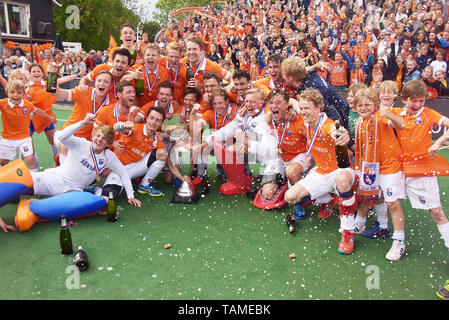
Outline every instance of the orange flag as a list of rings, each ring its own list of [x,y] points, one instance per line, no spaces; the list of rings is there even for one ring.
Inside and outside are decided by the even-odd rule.
[[[111,35],[110,34],[109,44],[109,48],[112,48],[117,47],[117,44],[113,36]]]
[[[402,160],[404,171],[406,177],[421,177],[444,176],[449,176],[449,164],[447,160],[444,156],[436,155],[432,159],[428,153],[423,155],[413,156],[402,156]]]

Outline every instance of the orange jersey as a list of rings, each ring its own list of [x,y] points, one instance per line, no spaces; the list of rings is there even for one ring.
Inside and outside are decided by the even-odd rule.
[[[270,127],[274,135],[277,139],[280,150],[282,151],[281,155],[283,162],[288,162],[298,155],[298,154],[305,153],[307,148],[307,137],[306,128],[303,120],[301,116],[297,116],[299,117],[293,122],[287,121],[281,125],[275,127],[274,122],[270,123]]]
[[[395,132],[399,133],[399,132],[403,130],[395,130],[388,125],[388,120],[381,118],[380,129],[380,149],[381,153],[380,158],[380,163],[379,174],[391,174],[396,173],[402,170],[402,164],[400,161],[401,152],[401,148]],[[391,110],[394,114],[399,115],[402,110],[401,108],[392,108]]]
[[[144,75],[144,95],[140,97],[137,97],[140,107],[152,101],[157,100],[158,92],[158,87],[159,83],[166,81],[170,79],[168,70],[164,67],[158,65],[154,73],[146,69],[144,65],[136,65],[132,68],[136,70],[141,67]]]
[[[87,92],[83,92],[76,88],[70,90],[69,101],[74,101],[75,105],[69,118],[65,124],[58,130],[60,130],[70,125],[78,122],[84,120],[87,113],[97,114],[101,108],[110,104],[110,99],[108,94],[101,103],[97,102],[95,98],[95,88],[89,88]],[[93,125],[87,125],[82,128],[75,133],[74,136],[85,138],[91,140]]]
[[[432,126],[440,126],[445,117],[436,111],[427,107],[423,107],[416,115],[408,115],[405,108],[402,110],[401,115],[405,121],[405,129],[397,131],[399,141],[403,154],[407,156],[419,156],[428,153],[428,149],[432,144]]]
[[[159,61],[158,64],[168,70],[169,77],[169,81],[173,84],[174,88],[173,96],[173,100],[181,104],[183,100],[184,94],[187,84],[185,77],[185,74],[184,76],[179,72],[180,70],[180,66],[175,70],[169,68],[168,64],[167,57],[163,56]]]
[[[235,118],[237,110],[237,105],[232,103],[230,103],[227,110],[226,115],[222,116],[217,115],[214,110],[210,109],[205,111],[202,115],[201,118],[204,122],[208,124],[210,129],[217,129],[217,130],[223,127],[227,124],[229,123]]]
[[[29,86],[27,93],[27,99],[40,109],[50,116],[55,117],[55,116],[52,110],[54,103],[59,99],[55,97],[50,93],[46,91],[46,84],[44,80],[42,83],[34,83]],[[38,134],[44,131],[51,123],[48,119],[38,115],[34,115],[32,120],[33,126],[35,130]]]
[[[14,140],[19,140],[24,139],[30,137],[30,120],[31,114],[35,111],[35,107],[30,101],[24,100],[18,105],[14,105],[10,103],[8,98],[0,99],[0,106],[2,125],[2,132],[1,134],[3,139]]]
[[[95,125],[99,126],[104,125],[114,126],[116,123],[120,122],[124,122],[128,120],[128,116],[124,117],[126,118],[121,117],[118,111],[118,103],[108,105],[101,108],[101,110],[97,113],[95,121]],[[115,134],[115,139],[113,140],[118,140],[120,135],[120,131]]]
[[[331,132],[335,129],[335,124],[333,120],[324,115],[321,123],[317,129],[317,133],[315,138],[312,144],[312,140],[314,135],[314,131],[307,125],[307,129],[308,149],[310,146],[310,151],[312,154],[315,162],[317,166],[316,172],[322,174],[328,174],[339,168],[336,159],[335,144],[334,140],[331,136]]]
[[[230,77],[230,73],[218,64],[204,57],[203,57],[196,69],[192,68],[192,72],[195,78],[200,84],[201,90],[204,95],[203,78],[204,74],[208,72],[215,72],[219,75],[221,79],[226,79],[224,78]],[[180,63],[180,68],[179,72],[186,80],[187,68],[187,62],[188,58],[184,56]]]
[[[148,113],[151,108],[159,106],[159,102],[157,99],[156,101],[152,101],[144,105],[139,109],[138,113],[142,118],[146,119]],[[165,110],[166,114],[174,114],[175,112],[174,108],[172,104],[170,104],[168,108],[168,110]],[[182,107],[180,107],[179,110],[182,110]]]
[[[113,66],[111,65],[101,64],[97,66],[90,72],[87,75],[88,80],[94,83],[98,75],[101,71],[105,70],[110,72],[113,68]],[[116,87],[118,83],[117,81],[113,80],[112,86],[109,91],[109,96],[111,100],[110,102],[113,103],[117,101],[116,88]]]
[[[120,139],[123,142],[124,150],[122,153],[115,151],[116,155],[123,165],[127,165],[127,164],[140,161],[142,159],[153,150],[165,148],[164,142],[157,140],[155,142],[154,137],[149,137],[146,132],[146,124],[134,123],[134,129],[129,136],[121,134]]]
[[[356,147],[362,156],[367,159],[371,159],[379,163],[379,174],[393,174],[402,171],[402,164],[400,160],[401,152],[401,148],[395,133],[395,130],[388,125],[388,120],[375,114],[371,117],[377,117],[378,121],[372,121],[364,120],[356,137]],[[375,138],[371,140],[368,134],[367,126],[371,125],[374,127],[369,129],[377,133],[377,139]],[[401,109],[397,108],[391,108],[392,112],[399,115]],[[356,163],[356,167],[360,170],[362,166],[360,158],[359,163]],[[364,153],[372,151],[370,152],[377,153],[368,156]],[[377,122],[377,127],[373,124]]]

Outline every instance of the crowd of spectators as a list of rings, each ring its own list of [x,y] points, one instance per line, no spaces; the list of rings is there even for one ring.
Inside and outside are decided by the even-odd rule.
[[[185,47],[184,40],[191,35],[197,35],[205,44],[206,56],[231,72],[240,69],[247,69],[251,74],[251,81],[268,75],[267,61],[269,54],[278,53],[284,58],[295,56],[303,58],[308,66],[321,61],[327,66],[319,74],[338,90],[345,90],[354,83],[363,82],[370,86],[375,86],[383,80],[395,80],[400,88],[408,81],[414,79],[422,79],[428,85],[433,97],[448,94],[447,84],[449,52],[449,27],[443,2],[436,0],[414,0],[404,1],[382,0],[348,0],[310,1],[296,0],[290,1],[241,0],[234,2],[228,2],[220,9],[208,5],[203,11],[188,15],[183,19],[174,16],[167,27],[155,39],[162,47],[175,40]]]

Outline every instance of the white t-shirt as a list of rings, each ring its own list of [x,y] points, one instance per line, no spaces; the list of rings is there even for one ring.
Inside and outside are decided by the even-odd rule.
[[[44,190],[45,195],[55,195],[70,191],[77,190],[81,191],[92,183],[101,172],[106,168],[110,169],[121,177],[128,199],[134,198],[134,193],[130,178],[125,168],[114,153],[111,150],[107,149],[98,154],[94,154],[92,143],[84,138],[80,138],[72,135],[82,127],[79,121],[55,133],[55,137],[68,148],[68,153],[66,159],[61,166],[55,168],[51,168],[33,175],[33,181],[46,185],[41,189],[39,185],[35,185],[35,193],[39,194],[40,190]]]

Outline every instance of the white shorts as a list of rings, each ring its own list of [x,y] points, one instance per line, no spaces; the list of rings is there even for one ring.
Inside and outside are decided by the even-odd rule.
[[[413,208],[418,209],[425,209],[427,210],[441,207],[440,197],[439,190],[438,181],[437,177],[414,177],[410,178],[405,178],[405,190],[408,197]]]
[[[316,172],[317,167],[314,167],[304,178],[296,183],[303,186],[309,193],[312,199],[318,199],[329,194],[330,193],[334,193],[338,194],[338,191],[336,187],[335,178],[337,174],[343,171],[346,171],[350,173],[352,178],[351,183],[353,183],[355,178],[355,171],[351,168],[339,168],[330,173],[326,174],[321,174]]]
[[[156,153],[156,150],[154,150],[148,154],[143,158],[139,161],[130,163],[124,166],[131,180],[132,179],[144,176],[148,170],[148,163],[149,159],[153,152]],[[121,186],[125,186],[121,179],[119,175],[113,172],[111,172],[105,180],[104,185],[112,184]]]
[[[28,138],[17,140],[10,140],[1,138],[0,143],[0,159],[13,160],[17,159],[17,150],[19,150],[21,154],[25,157],[32,155],[34,151],[31,137],[26,137]]]
[[[42,172],[31,172],[33,183],[34,194],[44,196],[53,196],[65,193],[71,191],[82,191],[82,189],[78,187],[73,187],[69,186],[64,182],[58,169],[59,168],[51,168],[46,170]]]
[[[310,162],[307,161],[307,158],[306,153],[301,153],[297,155],[294,158],[287,162],[283,161],[284,167],[285,169],[289,164],[294,163],[299,163],[304,169],[305,172]]]
[[[405,174],[401,171],[393,174],[379,174],[379,184],[386,202],[393,202],[399,199],[405,199]]]

